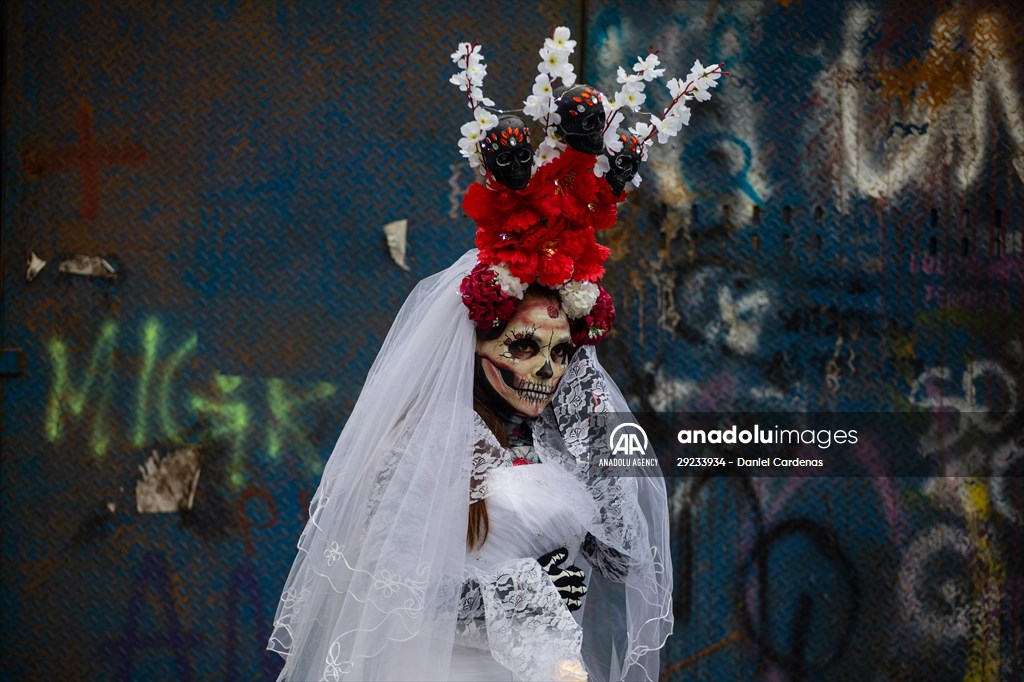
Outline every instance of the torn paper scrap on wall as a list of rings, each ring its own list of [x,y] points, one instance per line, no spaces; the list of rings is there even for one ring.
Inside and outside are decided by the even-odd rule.
[[[137,509],[139,513],[170,513],[191,510],[200,473],[199,451],[191,447],[171,452],[161,458],[155,450],[143,465],[139,467],[143,477],[136,485],[136,495]]]
[[[101,257],[95,256],[78,255],[62,261],[59,267],[59,272],[79,275],[97,277],[108,279],[117,279],[117,273],[115,269],[108,261]]]
[[[405,271],[411,271],[406,262],[407,233],[408,221],[404,219],[386,223],[382,228],[386,237],[387,245],[391,256],[394,262]]]
[[[34,251],[29,254],[27,261],[27,266],[26,281],[31,282],[47,264],[48,261],[41,259]]]

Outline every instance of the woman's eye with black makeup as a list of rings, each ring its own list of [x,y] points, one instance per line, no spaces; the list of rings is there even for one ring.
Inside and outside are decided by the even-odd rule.
[[[562,343],[555,346],[552,350],[552,360],[561,364],[565,364],[572,355],[572,345],[567,343]]]
[[[538,344],[533,339],[520,339],[509,344],[508,351],[514,359],[527,359],[534,356],[539,350]]]

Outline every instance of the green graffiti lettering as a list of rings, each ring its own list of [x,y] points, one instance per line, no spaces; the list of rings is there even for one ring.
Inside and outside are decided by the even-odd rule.
[[[196,351],[198,340],[197,334],[193,333],[164,363],[160,375],[160,387],[158,395],[158,412],[163,436],[173,442],[177,442],[179,438],[179,429],[172,415],[172,395],[175,381],[179,369],[186,359]]]
[[[114,353],[118,327],[115,322],[108,321],[103,326],[93,347],[88,366],[78,387],[70,376],[68,347],[56,336],[47,344],[53,372],[53,380],[44,419],[45,434],[50,443],[57,442],[63,437],[64,415],[80,417],[88,401],[94,408],[90,445],[94,454],[99,457],[105,454],[110,444],[110,432],[105,418],[110,395]],[[98,399],[88,400],[98,380],[100,385]]]
[[[295,454],[307,459],[322,467],[315,447],[300,424],[296,414],[299,408],[314,402],[325,400],[334,394],[337,390],[335,385],[324,382],[317,383],[314,387],[303,393],[296,393],[287,387],[283,379],[267,379],[267,402],[272,414],[267,431],[267,447],[270,458],[274,460],[278,459],[283,451],[286,440],[290,440],[296,450]]]
[[[136,409],[136,417],[131,440],[133,445],[137,447],[143,446],[147,437],[149,390],[159,342],[161,325],[158,319],[151,317],[144,323],[141,334],[144,357],[138,385]]]
[[[213,382],[215,390],[213,395],[206,396],[192,395],[190,401],[191,408],[207,422],[208,434],[214,438],[222,440],[229,446],[231,456],[229,479],[233,486],[239,487],[245,482],[241,467],[245,443],[251,415],[248,405],[232,395],[242,386],[243,376],[222,375],[217,373]]]

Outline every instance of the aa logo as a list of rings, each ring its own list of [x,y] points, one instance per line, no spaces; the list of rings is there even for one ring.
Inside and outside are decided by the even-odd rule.
[[[612,456],[618,455],[629,456],[639,455],[644,457],[648,444],[648,437],[642,427],[635,423],[625,422],[614,428],[609,437],[609,444]]]

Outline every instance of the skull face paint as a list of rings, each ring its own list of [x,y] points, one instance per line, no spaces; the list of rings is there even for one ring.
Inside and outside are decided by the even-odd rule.
[[[558,131],[563,137],[568,146],[577,151],[592,154],[599,154],[604,150],[603,137],[606,120],[606,116],[602,102],[602,94],[596,89],[584,84],[580,84],[569,88],[556,97],[556,110],[560,117],[560,121],[557,126]]]
[[[485,166],[497,182],[513,190],[523,189],[528,183],[531,177],[533,165],[533,150],[530,143],[529,129],[519,117],[511,115],[504,115],[499,118],[498,126],[488,133],[480,143]]]
[[[495,394],[514,412],[525,417],[538,417],[548,405],[572,355],[569,321],[560,307],[552,305],[547,297],[527,294],[500,335],[493,339],[481,338],[477,340],[476,351],[480,371]]]

